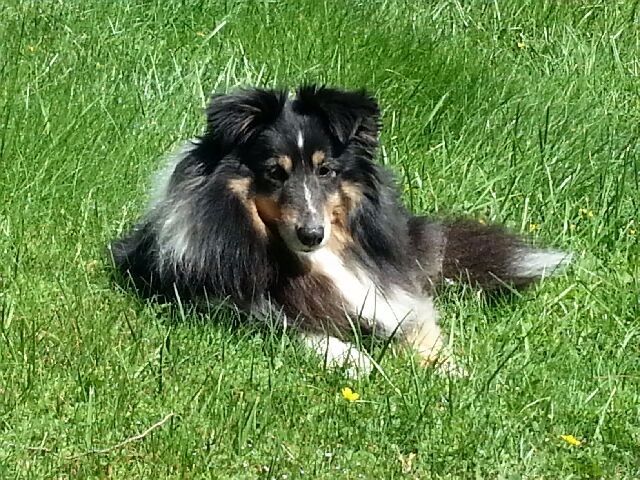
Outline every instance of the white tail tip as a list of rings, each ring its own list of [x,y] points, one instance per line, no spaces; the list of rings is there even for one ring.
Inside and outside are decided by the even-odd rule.
[[[519,277],[531,278],[546,277],[556,274],[564,270],[572,262],[573,254],[565,252],[552,250],[535,251],[524,251],[518,256],[514,266],[514,274]]]

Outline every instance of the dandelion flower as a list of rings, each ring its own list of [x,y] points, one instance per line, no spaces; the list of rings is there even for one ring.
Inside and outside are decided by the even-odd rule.
[[[527,45],[522,41],[518,41],[517,43],[517,47],[520,49],[526,49],[527,47]]]
[[[96,270],[99,264],[100,263],[96,260],[91,260],[85,264],[85,268],[88,273],[95,273]]]
[[[540,224],[532,223],[529,226],[529,232],[534,233],[532,232],[538,231],[541,227],[541,225]]]
[[[584,217],[592,218],[594,217],[594,213],[593,210],[588,209],[584,208],[581,208],[579,211],[580,215]]]
[[[413,469],[414,465],[414,461],[416,457],[416,452],[412,452],[405,456],[401,454],[399,456],[400,464],[401,462],[402,473],[406,475],[411,473]]]
[[[356,392],[355,392],[349,387],[343,387],[341,391],[342,397],[346,400],[350,402],[355,402],[360,399],[360,395]]]
[[[560,438],[570,445],[573,446],[580,446],[582,445],[582,441],[578,439],[573,435],[569,434],[570,435],[561,435]]]

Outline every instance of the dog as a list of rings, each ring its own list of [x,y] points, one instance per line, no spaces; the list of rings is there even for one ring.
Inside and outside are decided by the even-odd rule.
[[[565,267],[572,257],[563,251],[533,248],[523,238],[500,227],[464,220],[439,221],[411,214],[402,204],[393,176],[375,161],[381,126],[379,104],[366,90],[350,91],[306,84],[291,94],[284,90],[246,89],[214,96],[206,110],[207,124],[203,135],[186,143],[171,159],[157,181],[147,212],[128,234],[110,245],[114,266],[143,296],[200,303],[227,299],[253,319],[276,319],[279,326],[297,331],[305,344],[322,356],[327,367],[344,367],[347,376],[367,375],[376,365],[369,354],[355,346],[354,332],[398,341],[414,350],[424,365],[435,365],[441,371],[460,372],[439,325],[433,298],[438,285],[455,281],[474,285],[485,289],[522,288]]]

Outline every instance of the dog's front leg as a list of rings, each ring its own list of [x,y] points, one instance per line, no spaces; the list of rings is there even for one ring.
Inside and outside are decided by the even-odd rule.
[[[372,371],[373,365],[373,361],[367,353],[360,350],[354,345],[348,342],[343,341],[335,337],[320,333],[310,333],[304,332],[302,335],[303,342],[310,348],[323,358],[327,368],[339,368],[344,367],[348,377],[352,378],[356,378],[368,375]]]
[[[401,336],[401,340],[418,355],[421,365],[427,367],[435,367],[438,372],[458,376],[467,376],[467,372],[461,367],[456,364],[451,351],[447,344],[446,339],[439,326],[437,320],[437,312],[433,306],[426,311],[421,311],[412,322],[402,328]]]

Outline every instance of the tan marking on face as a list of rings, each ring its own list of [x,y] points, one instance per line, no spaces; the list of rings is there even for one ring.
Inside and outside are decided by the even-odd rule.
[[[292,173],[291,172],[293,165],[292,158],[287,155],[283,155],[279,157],[278,156],[277,161],[278,165],[282,168],[288,173]]]
[[[252,181],[248,178],[241,178],[239,179],[233,179],[228,182],[228,186],[231,191],[235,194],[242,199],[247,199],[249,190]]]
[[[285,206],[280,208],[280,212],[281,212],[279,220],[281,224],[283,224],[295,229],[298,221],[298,212],[292,208]]]
[[[331,220],[332,225],[339,225],[346,226],[346,221],[348,212],[344,197],[339,193],[332,193],[327,199],[325,205],[325,214],[328,215]]]
[[[258,215],[265,224],[274,224],[279,222],[282,214],[280,207],[275,198],[269,196],[257,195],[255,198],[255,203]]]
[[[291,240],[291,237],[295,235],[296,228],[298,220],[298,212],[295,210],[285,205],[281,205],[276,196],[263,195],[256,197],[256,205],[260,216],[263,222],[269,227],[272,234],[280,236],[286,243],[287,239]]]
[[[348,223],[349,213],[361,202],[363,195],[362,189],[356,184],[345,180],[340,186],[339,192],[333,194],[329,196],[325,205],[326,213],[331,218],[332,228],[331,236],[328,246],[336,251],[342,251],[353,242],[353,238],[349,230]]]
[[[247,178],[240,179],[233,179],[228,182],[228,189],[237,196],[247,211],[248,214],[254,228],[259,235],[267,237],[268,231],[265,224],[261,218],[258,211],[255,199],[250,198],[249,194],[251,185],[251,179]]]
[[[331,236],[328,242],[328,248],[334,251],[339,252],[343,251],[353,240],[347,227],[348,211],[347,199],[339,193],[334,193],[328,197],[325,206],[325,213],[331,220],[332,227],[331,230]]]
[[[317,167],[323,163],[325,159],[325,153],[322,151],[318,150],[313,153],[311,158],[313,166]]]
[[[363,196],[362,189],[357,185],[353,183],[348,181],[343,181],[340,187],[342,194],[348,199],[349,203],[349,209],[353,208],[359,204]]]

